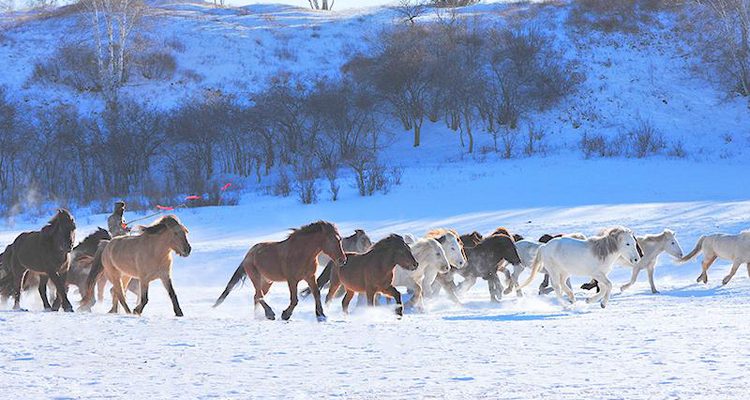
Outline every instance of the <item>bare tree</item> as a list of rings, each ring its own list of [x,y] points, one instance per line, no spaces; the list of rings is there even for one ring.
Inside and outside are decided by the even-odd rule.
[[[118,92],[125,80],[125,68],[127,52],[130,44],[129,40],[134,30],[142,19],[146,6],[141,0],[86,0],[84,4],[88,8],[95,42],[95,50],[98,68],[104,96],[107,104],[117,104]]]
[[[394,10],[404,22],[411,24],[415,24],[415,20],[423,14],[427,9],[427,7],[423,0],[400,0],[398,5],[394,6]]]
[[[332,10],[333,6],[334,6],[335,0],[331,1],[330,5],[329,6],[328,0],[322,0],[322,3],[317,0],[308,0],[309,3],[312,9],[319,10]]]
[[[12,11],[15,7],[15,3],[14,0],[0,0],[0,12],[8,12]]]
[[[750,96],[750,0],[696,0],[697,3],[706,6],[717,17],[718,36],[726,49],[726,57],[730,59],[730,74],[734,76],[737,81],[738,89],[743,96]]]

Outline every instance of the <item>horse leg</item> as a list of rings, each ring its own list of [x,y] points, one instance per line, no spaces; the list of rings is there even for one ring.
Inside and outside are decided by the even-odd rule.
[[[637,267],[633,267],[632,270],[631,280],[626,284],[620,287],[621,291],[622,292],[623,292],[629,288],[636,282],[641,269]],[[652,287],[653,289],[653,284]]]
[[[173,310],[175,314],[175,316],[180,317],[184,315],[179,304],[176,293],[173,286],[172,282],[171,277],[167,275],[161,278],[163,285],[168,293],[173,306]]]
[[[293,279],[287,281],[289,286],[290,294],[290,303],[288,307],[282,313],[282,320],[286,321],[290,318],[294,310],[298,303],[297,289],[299,281]]]
[[[563,294],[561,286],[564,282],[560,282],[560,278],[558,274],[553,275],[549,273],[546,275],[549,276],[549,280],[548,284],[555,293],[558,300],[563,307],[567,309],[568,303],[564,299],[562,295]]]
[[[135,314],[141,315],[145,307],[148,302],[148,294],[149,286],[150,282],[146,281],[145,279],[139,278],[138,282],[139,282],[140,301],[138,305],[133,310]]]
[[[709,255],[710,254],[704,254],[704,258],[702,262],[702,272],[696,280],[699,284],[702,280],[704,284],[708,281],[707,275],[707,271],[713,262],[716,260],[717,256],[713,254]]]
[[[20,275],[13,269],[11,273],[15,279],[13,290],[13,294],[14,302],[13,310],[22,310],[20,306],[20,299],[21,293],[25,280],[28,275],[28,270],[24,270]]]
[[[586,299],[586,303],[592,303],[603,299],[605,296],[608,297],[608,290],[602,290],[594,295]],[[611,289],[611,283],[606,276],[602,273],[596,273],[596,275],[592,277],[597,280],[600,284],[606,288],[608,284]],[[606,279],[606,284],[604,283]]]
[[[124,288],[123,277],[120,273],[120,276],[117,276],[116,279],[109,279],[113,284],[113,288],[112,292],[113,298],[113,306],[109,313],[117,313],[117,303],[121,304],[127,314],[131,314],[132,312],[127,303],[123,292]]]
[[[396,313],[399,317],[403,316],[403,311],[404,307],[402,303],[402,300],[400,292],[393,286],[391,286],[385,290],[384,293],[394,298],[396,302]]]
[[[564,294],[568,296],[568,300],[570,300],[570,304],[575,304],[576,300],[576,296],[574,292],[573,294],[573,289],[571,288],[567,285],[560,285]],[[560,278],[559,280],[560,282],[564,282],[569,277],[564,274],[560,274]]]
[[[656,294],[660,292],[655,288],[654,277],[655,266],[653,266],[647,269],[647,270],[649,282],[651,289],[652,294]]]
[[[539,287],[539,295],[542,295],[547,294],[554,290],[555,289],[550,287],[550,277],[549,273],[545,273],[544,279],[543,280]]]
[[[496,273],[492,273],[489,277],[488,282],[490,292],[491,302],[500,302],[502,298],[503,292],[503,288],[502,283]]]
[[[368,286],[366,288],[366,293],[367,305],[371,307],[375,305],[375,297],[377,293],[374,289]]]
[[[41,275],[39,278],[39,282],[38,291],[42,300],[44,307],[45,311],[52,311],[52,308],[48,300],[47,293],[47,285],[49,278],[45,275]]]
[[[746,266],[748,273],[749,278],[750,276],[750,262],[746,264]]]
[[[97,297],[99,301],[103,301],[104,297],[104,293],[106,286],[107,280],[106,275],[105,277],[103,273],[102,275],[98,280],[96,286],[97,284]]]
[[[512,275],[513,281],[513,286],[514,288],[518,288],[519,284],[518,283],[518,278],[520,277],[520,273],[523,271],[524,267],[522,264],[519,264],[514,266],[514,271]],[[523,297],[523,293],[521,289],[517,289],[516,291],[517,297]],[[509,288],[508,288],[508,293],[513,289]]]
[[[457,294],[462,296],[463,295],[472,287],[473,287],[477,280],[477,277],[473,276],[465,278],[458,286],[457,289]]]
[[[603,275],[602,277],[599,281],[603,287],[602,292],[604,293],[601,304],[601,307],[604,308],[607,306],[612,291],[612,287],[613,287],[612,283],[607,277]]]
[[[65,312],[73,312],[73,308],[67,297],[67,289],[64,281],[57,272],[48,272],[48,276],[49,278],[55,286],[57,292],[57,296],[62,298],[62,307]]]
[[[52,311],[58,311],[61,305],[62,301],[61,296],[57,293],[56,292],[52,305]],[[61,278],[65,285],[65,292],[67,296],[69,284],[68,283],[68,279],[69,269],[64,272],[59,274]]]
[[[724,286],[725,285],[729,283],[729,282],[736,273],[741,264],[741,262],[737,261],[735,261],[728,275],[724,278],[722,282]]]
[[[423,294],[422,287],[418,282],[414,281],[412,286],[408,288],[413,292],[412,296],[409,300],[405,305],[405,308],[411,308],[416,304],[420,311],[424,312]]]
[[[314,275],[313,275],[305,279],[313,295],[315,301],[315,305],[316,317],[319,321],[325,321],[326,319],[323,309],[320,292],[317,282]]]
[[[348,315],[348,308],[351,301],[354,296],[355,293],[352,291],[346,291],[346,293],[342,301],[342,308],[344,313]]]
[[[446,290],[446,292],[451,300],[458,305],[462,305],[462,304],[456,293],[456,287],[452,280],[452,276],[449,280],[449,274],[443,275],[437,275],[435,284],[437,283]],[[433,293],[438,293],[437,291]]]

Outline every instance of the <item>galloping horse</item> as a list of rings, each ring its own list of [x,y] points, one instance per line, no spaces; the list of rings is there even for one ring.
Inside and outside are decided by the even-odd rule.
[[[185,258],[191,254],[191,246],[187,238],[188,230],[175,215],[165,215],[147,227],[140,227],[141,234],[115,237],[108,242],[102,241],[92,263],[92,267],[86,282],[86,293],[81,302],[81,308],[88,311],[93,303],[94,287],[102,272],[113,285],[113,296],[112,307],[109,312],[115,314],[118,310],[118,301],[128,314],[132,312],[126,302],[124,291],[132,278],[138,278],[140,289],[140,302],[132,311],[137,314],[141,314],[148,301],[148,292],[150,281],[157,279],[161,280],[170,297],[175,315],[179,317],[183,316],[172,282],[172,251]]]
[[[683,255],[683,251],[679,244],[673,231],[665,228],[661,234],[653,234],[636,237],[637,243],[639,245],[641,260],[635,265],[622,258],[620,260],[623,264],[632,268],[632,274],[630,282],[620,287],[621,291],[625,291],[635,283],[641,270],[646,269],[652,294],[659,293],[655,286],[654,279],[654,272],[659,255],[663,252],[671,255],[677,259],[681,259]],[[598,283],[595,279],[590,282],[583,284],[581,288],[587,290],[595,288],[599,291]]]
[[[585,301],[589,303],[600,300],[602,308],[606,307],[612,290],[612,285],[607,276],[617,258],[622,257],[636,265],[640,259],[640,254],[635,237],[630,229],[621,227],[616,227],[604,231],[602,236],[596,236],[583,240],[570,237],[561,237],[555,238],[539,248],[533,262],[531,276],[518,288],[521,289],[531,283],[543,266],[549,274],[551,283],[561,304],[565,305],[561,292],[564,291],[571,303],[575,302],[575,296],[565,281],[572,275],[582,275],[597,279],[603,290]]]
[[[274,320],[275,314],[269,305],[265,302],[264,297],[274,282],[287,282],[290,290],[290,306],[282,312],[282,319],[287,320],[291,317],[292,313],[298,302],[297,286],[301,280],[305,280],[312,291],[315,301],[316,318],[320,321],[326,320],[320,297],[320,292],[315,279],[317,264],[316,259],[321,252],[327,255],[341,264],[346,263],[347,257],[342,248],[341,238],[336,227],[331,222],[319,221],[294,230],[284,241],[259,243],[253,246],[247,253],[240,266],[251,280],[255,288],[254,305],[263,307],[267,319]],[[216,301],[214,307],[220,305],[236,284],[235,277],[236,271],[224,291]]]
[[[0,281],[0,287],[9,288],[9,294],[14,297],[14,309],[20,309],[20,296],[23,288],[25,277],[31,272],[47,276],[53,283],[57,291],[57,295],[61,300],[63,309],[68,312],[72,312],[73,308],[67,297],[67,289],[65,284],[69,263],[69,254],[72,250],[75,239],[75,221],[72,215],[65,209],[58,209],[57,214],[39,231],[26,232],[19,235],[12,244],[7,247],[3,255],[3,265],[8,273]],[[52,309],[47,298],[46,281],[38,287],[45,309]]]
[[[415,271],[419,266],[410,249],[401,236],[393,234],[376,243],[369,251],[363,254],[347,253],[348,260],[345,266],[336,266],[332,268],[330,286],[326,299],[326,303],[330,302],[341,284],[345,287],[346,293],[342,301],[343,312],[348,312],[348,306],[355,293],[366,293],[368,306],[375,306],[375,294],[380,293],[394,298],[397,305],[396,312],[399,316],[403,315],[403,306],[400,292],[393,286],[394,276],[394,270],[398,265],[409,271]]]
[[[745,263],[750,277],[750,229],[737,234],[714,234],[701,236],[693,250],[687,255],[679,260],[679,263],[684,263],[697,256],[700,252],[704,252],[704,258],[702,262],[702,272],[697,279],[697,282],[702,282],[707,283],[707,271],[713,262],[718,258],[732,261],[733,265],[728,275],[721,281],[725,285],[730,281],[737,271],[741,264]]]

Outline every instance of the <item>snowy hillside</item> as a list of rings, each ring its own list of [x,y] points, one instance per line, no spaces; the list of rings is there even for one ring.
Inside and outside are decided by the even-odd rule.
[[[750,303],[750,271],[743,266],[727,286],[720,285],[732,263],[719,259],[708,272],[708,284],[696,283],[702,256],[679,266],[667,255],[660,256],[655,279],[661,294],[651,294],[644,271],[635,285],[623,294],[618,288],[630,279],[631,269],[616,267],[609,276],[616,286],[607,309],[583,301],[593,293],[577,289],[588,277],[572,279],[578,301],[567,309],[553,295],[537,296],[538,279],[519,297],[507,294],[500,303],[489,302],[487,284],[482,280],[456,305],[443,296],[428,301],[425,314],[409,310],[399,321],[390,305],[372,309],[357,307],[345,316],[337,299],[325,309],[329,321],[316,323],[312,299],[301,300],[290,322],[260,320],[253,313],[251,283],[237,288],[220,308],[210,308],[249,248],[259,241],[284,239],[290,229],[320,219],[334,222],[344,236],[363,228],[375,241],[391,233],[422,235],[435,226],[488,234],[501,225],[532,240],[546,233],[580,232],[590,235],[615,224],[630,227],[639,235],[673,229],[685,254],[692,249],[700,235],[717,232],[736,233],[750,228],[750,113],[747,98],[733,96],[692,70],[698,57],[674,30],[680,16],[670,10],[657,12],[652,22],[637,33],[581,32],[567,24],[571,4],[562,2],[489,2],[457,11],[488,24],[530,21],[553,32],[564,58],[576,61],[584,79],[572,96],[544,112],[530,112],[523,123],[546,131],[541,152],[526,157],[520,149],[508,160],[493,152],[491,135],[477,130],[476,152],[468,155],[457,134],[440,122],[425,122],[421,147],[411,147],[411,134],[395,123],[384,127],[392,145],[381,154],[389,165],[402,167],[401,184],[369,197],[359,197],[350,170],[342,173],[340,198],[333,202],[322,188],[318,204],[302,205],[295,196],[279,197],[268,195],[270,181],[224,174],[216,179],[233,183],[231,195],[238,205],[179,209],[175,212],[189,229],[192,255],[174,260],[173,277],[185,318],[175,318],[166,291],[155,281],[144,316],[108,315],[109,297],[89,314],[45,313],[36,290],[21,297],[26,312],[10,311],[11,304],[0,305],[0,397],[11,399],[270,399],[390,399],[413,398],[472,399],[665,399],[746,399],[750,386],[745,376],[750,350],[747,316]],[[167,82],[136,79],[124,86],[124,94],[167,111],[194,95],[222,92],[244,102],[285,71],[311,76],[338,76],[344,61],[384,27],[402,23],[388,7],[344,8],[328,13],[272,3],[219,8],[207,3],[163,2],[150,9],[148,38],[176,55],[177,71]],[[0,84],[39,113],[60,105],[97,113],[103,109],[101,95],[32,81],[35,62],[50,58],[59,42],[89,39],[90,33],[77,17],[65,11],[41,17],[28,11],[0,16]],[[579,144],[584,133],[614,139],[644,121],[664,135],[665,147],[659,154],[641,159],[623,156],[585,158]],[[59,204],[45,203],[0,225],[0,243],[4,246],[25,230],[38,229]],[[78,241],[107,222],[99,206],[74,208]],[[276,283],[266,298],[277,314],[289,304],[286,284]],[[433,9],[419,18],[431,22],[441,17]],[[125,213],[128,221],[151,213],[142,211]],[[76,305],[81,295],[71,290],[71,299]]]

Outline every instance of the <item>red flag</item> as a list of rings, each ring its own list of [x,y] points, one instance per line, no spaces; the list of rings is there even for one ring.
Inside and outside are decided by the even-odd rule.
[[[192,196],[188,196],[187,195],[186,200],[193,200],[202,199],[202,196],[194,195],[190,195]]]
[[[231,186],[232,186],[232,183],[226,183],[221,189],[222,191],[225,190]]]
[[[174,209],[174,207],[167,207],[159,205],[156,206],[156,207],[161,210],[169,211],[173,211]]]
[[[125,229],[127,228],[127,224],[123,223],[122,222],[121,226],[124,230]]]

